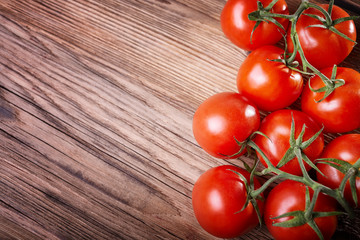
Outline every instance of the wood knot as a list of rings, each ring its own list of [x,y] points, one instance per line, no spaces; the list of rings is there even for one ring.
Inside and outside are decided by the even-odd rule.
[[[14,108],[13,108],[9,105],[0,101],[0,122],[9,121],[15,121],[16,119],[16,112]]]

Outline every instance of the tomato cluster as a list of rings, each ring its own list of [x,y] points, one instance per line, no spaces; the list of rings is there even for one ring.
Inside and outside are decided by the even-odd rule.
[[[199,145],[210,155],[222,159],[235,159],[252,149],[256,154],[256,160],[252,168],[244,163],[245,169],[232,165],[224,165],[212,168],[201,175],[194,185],[192,196],[193,209],[199,223],[208,233],[221,238],[233,238],[249,232],[263,220],[274,239],[330,239],[336,230],[339,211],[351,211],[351,208],[360,206],[360,134],[355,132],[360,126],[360,73],[350,68],[336,66],[344,61],[355,45],[356,31],[353,18],[331,0],[329,4],[316,4],[303,0],[296,12],[290,15],[285,0],[228,0],[223,9],[220,20],[222,29],[226,37],[234,44],[240,48],[251,52],[240,66],[236,80],[238,92],[224,92],[213,95],[203,102],[196,111],[193,118],[193,134]],[[323,133],[337,133],[341,135],[328,144],[324,142]],[[265,196],[263,192],[274,180],[284,179]],[[257,175],[271,174],[271,178],[261,185]],[[301,110],[292,109],[293,103],[301,97]],[[276,45],[282,38],[285,44],[284,50]],[[263,170],[258,173],[257,160],[263,164]],[[316,171],[316,176],[308,173],[309,170]],[[260,112],[267,116],[260,118]]]

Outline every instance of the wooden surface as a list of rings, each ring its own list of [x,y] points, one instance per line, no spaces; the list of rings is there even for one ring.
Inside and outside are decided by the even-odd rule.
[[[225,161],[212,158],[197,145],[193,137],[191,127],[193,114],[199,104],[212,94],[223,91],[237,91],[235,82],[237,70],[247,53],[233,46],[224,36],[220,27],[219,16],[225,0],[40,0],[0,0],[0,239],[213,239],[198,224],[193,214],[191,204],[191,189],[197,178],[208,168],[228,163],[242,166],[238,160]],[[355,239],[359,231],[359,217],[350,223],[344,218],[340,223],[338,238]],[[358,44],[343,66],[348,66],[360,71],[360,49]],[[270,239],[266,229],[262,228],[251,232],[240,239]],[[290,0],[290,10],[294,11],[300,0]],[[358,33],[360,24],[357,20]]]

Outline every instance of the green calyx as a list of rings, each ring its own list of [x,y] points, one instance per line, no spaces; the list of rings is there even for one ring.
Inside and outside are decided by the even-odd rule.
[[[340,87],[345,84],[345,81],[342,79],[336,79],[337,67],[338,66],[334,65],[331,78],[328,78],[321,73],[325,86],[318,89],[316,89],[312,88],[311,83],[311,77],[308,82],[310,90],[316,93],[324,93],[323,97],[319,100],[315,100],[316,102],[320,102],[322,101],[330,95],[336,88]]]
[[[336,25],[346,21],[354,20],[360,17],[360,16],[351,16],[332,20],[331,16],[334,3],[334,1],[333,0],[329,2],[329,6],[327,11],[315,4],[310,4],[310,7],[314,8],[318,10],[322,13],[324,17],[321,17],[317,15],[311,14],[303,14],[305,15],[313,18],[319,21],[320,23],[321,24],[317,24],[308,26],[309,27],[315,27],[327,29],[350,41],[356,44],[356,42],[341,32],[336,28],[335,27]]]
[[[310,188],[306,187],[305,200],[305,211],[298,211],[288,212],[276,217],[271,219],[280,219],[286,217],[290,217],[290,219],[282,222],[278,222],[273,224],[274,226],[287,228],[301,226],[307,224],[313,229],[320,239],[324,239],[323,235],[315,222],[316,218],[324,217],[335,216],[343,214],[342,212],[332,211],[334,212],[315,212],[314,209],[316,201],[321,191],[320,187],[314,192],[312,200],[310,198],[310,194],[309,189]]]
[[[295,137],[295,123],[293,117],[292,120],[290,134],[290,141],[289,139],[290,146],[288,150],[286,152],[283,157],[279,162],[276,167],[281,168],[295,157],[299,158],[306,162],[309,165],[320,173],[322,174],[318,168],[316,166],[303,152],[303,150],[310,146],[321,133],[323,129],[323,128],[320,130],[314,135],[309,139],[305,141],[303,141],[303,137],[305,133],[306,127],[305,123],[304,126],[303,124],[302,130],[297,139]]]
[[[255,25],[251,33],[250,40],[250,42],[252,42],[252,38],[255,31],[258,26],[263,22],[269,23],[270,22],[274,24],[278,27],[285,33],[286,31],[284,28],[274,17],[288,18],[288,15],[279,14],[275,14],[271,13],[271,10],[278,0],[273,0],[268,6],[264,7],[262,3],[258,0],[257,3],[258,9],[248,15],[249,20],[254,21],[256,21]]]

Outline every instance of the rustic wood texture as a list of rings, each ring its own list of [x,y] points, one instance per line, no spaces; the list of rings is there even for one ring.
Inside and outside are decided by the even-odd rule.
[[[225,0],[28,0],[0,0],[0,239],[213,239],[197,223],[191,208],[191,189],[197,178],[209,168],[227,163],[241,165],[237,160],[225,161],[212,158],[202,151],[193,138],[191,128],[193,112],[203,100],[215,93],[223,91],[237,91],[235,82],[237,70],[247,53],[233,46],[222,34],[218,19]],[[355,221],[350,222],[344,217],[336,239],[355,238],[360,235],[359,214]],[[344,64],[360,72],[360,49],[358,44]],[[251,232],[240,239],[271,239],[266,229],[262,228]],[[293,11],[301,0],[289,0],[289,7]],[[326,136],[328,140],[335,136]],[[360,24],[357,20],[358,33]]]

